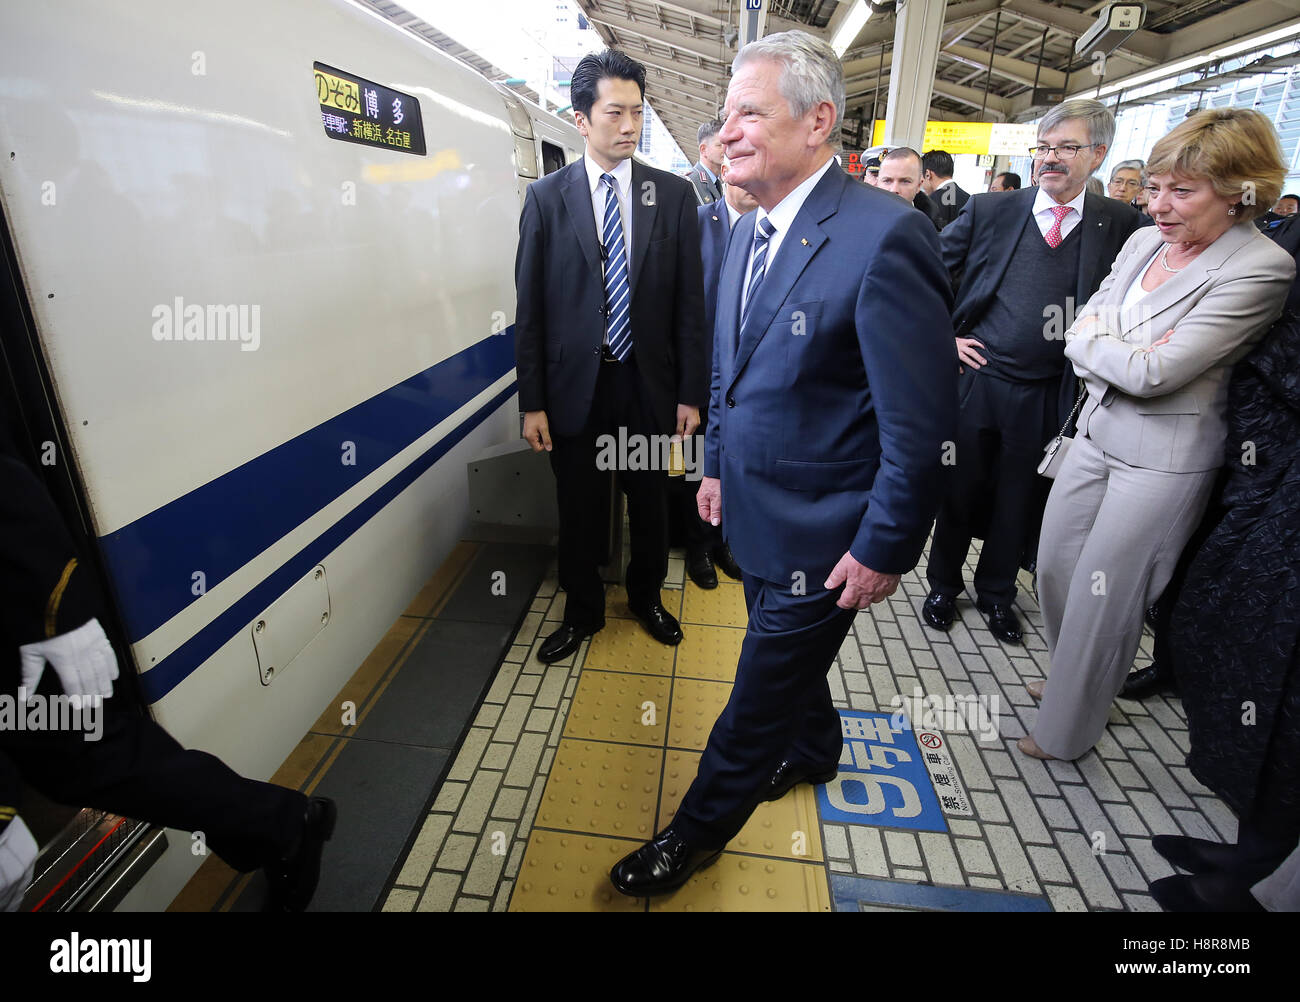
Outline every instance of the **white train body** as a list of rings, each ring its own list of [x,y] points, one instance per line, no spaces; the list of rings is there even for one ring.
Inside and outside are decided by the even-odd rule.
[[[547,156],[572,162],[583,148],[573,127],[509,97],[474,71],[368,10],[341,0],[250,0],[178,5],[161,0],[44,0],[0,13],[0,199],[55,395],[150,710],[183,744],[211,751],[245,774],[266,778],[277,768],[464,533],[467,522],[466,462],[519,434],[513,351],[513,266],[522,189]],[[417,99],[427,150],[424,156],[329,138],[312,69],[318,62]],[[164,907],[199,862],[183,837],[126,902],[133,907]],[[283,630],[257,650],[257,622],[270,608],[286,609]],[[267,678],[264,663],[277,649],[290,660]],[[326,622],[308,629],[313,603],[324,600]]]

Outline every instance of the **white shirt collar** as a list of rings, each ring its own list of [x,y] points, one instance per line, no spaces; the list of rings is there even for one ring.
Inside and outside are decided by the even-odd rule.
[[[789,230],[806,199],[835,161],[831,156],[823,166],[795,188],[769,213],[759,207],[756,225],[766,218],[770,220],[779,233],[783,234]]]
[[[1033,211],[1034,216],[1049,211],[1053,207],[1060,204],[1040,187],[1036,196]],[[1066,204],[1073,208],[1080,218],[1082,217],[1084,203],[1086,192],[1086,186],[1076,197]]]
[[[729,227],[733,228],[743,214],[736,210],[732,206],[724,197],[724,204],[728,214],[729,223]]]
[[[621,161],[610,173],[618,186],[620,195],[626,200],[630,191],[631,181],[631,157]],[[588,154],[584,154],[584,162],[589,181],[589,190],[594,194],[601,185],[600,177],[606,172]]]

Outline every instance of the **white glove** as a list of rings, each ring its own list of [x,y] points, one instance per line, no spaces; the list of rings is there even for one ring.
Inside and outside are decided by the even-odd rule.
[[[47,660],[59,676],[65,695],[112,697],[112,681],[119,676],[115,653],[98,620],[92,619],[77,629],[44,641],[24,645],[19,648],[21,663],[21,685],[26,687],[29,700],[35,692]]]
[[[31,833],[20,817],[15,816],[0,834],[0,911],[13,912],[18,910],[25,892],[33,880],[34,866],[38,853],[38,847]]]

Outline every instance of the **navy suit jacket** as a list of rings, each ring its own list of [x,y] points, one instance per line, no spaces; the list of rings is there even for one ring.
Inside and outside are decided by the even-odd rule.
[[[700,245],[703,268],[703,279],[705,303],[706,363],[711,365],[713,337],[719,281],[723,260],[731,233],[730,216],[725,200],[698,206],[697,210],[700,232]]]
[[[551,433],[574,437],[585,427],[594,399],[606,322],[603,266],[587,172],[581,159],[529,185],[522,210],[516,260],[516,355],[520,410],[546,410]],[[689,181],[633,160],[631,170],[632,251],[629,266],[631,332],[637,368],[659,434],[673,433],[678,403],[703,408],[707,402],[707,361],[704,355],[702,289],[696,200]]]
[[[743,336],[738,332],[741,294],[758,212],[748,213],[737,223],[723,265],[717,309],[710,423],[706,436],[705,475],[721,479],[723,526],[737,561],[750,574],[780,584],[818,588],[847,550],[862,564],[880,573],[905,573],[917,563],[945,487],[944,444],[956,438],[956,354],[950,317],[951,289],[932,222],[897,196],[856,182],[833,164],[809,195],[770,263]]]

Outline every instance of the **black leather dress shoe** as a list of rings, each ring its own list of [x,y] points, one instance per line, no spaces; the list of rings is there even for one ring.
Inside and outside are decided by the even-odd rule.
[[[713,863],[722,852],[722,848],[695,848],[683,841],[670,826],[617,863],[610,872],[610,879],[616,890],[625,895],[637,897],[664,893],[677,889],[688,881],[694,872]]]
[[[565,623],[542,643],[538,651],[538,660],[544,663],[552,663],[568,657],[576,652],[584,639],[593,634],[578,627]]]
[[[955,613],[955,598],[932,591],[927,598],[922,608],[922,616],[925,623],[933,628],[947,632],[953,623]]]
[[[712,553],[713,563],[729,577],[738,581],[742,579],[742,572],[727,544],[723,543],[714,549]]]
[[[337,818],[336,804],[331,798],[313,797],[308,801],[303,830],[294,849],[284,858],[273,865],[267,867],[269,894],[265,910],[279,912],[301,912],[305,910],[314,894],[319,879],[320,865],[324,843],[332,837]]]
[[[699,587],[706,590],[716,589],[718,585],[718,580],[712,559],[707,551],[688,553],[686,564],[687,573],[693,582]]]
[[[990,630],[997,639],[1008,644],[1018,645],[1022,643],[1022,634],[1018,618],[1009,604],[977,602],[977,609],[986,616]]]
[[[1266,911],[1250,892],[1253,882],[1236,874],[1227,872],[1213,872],[1193,875],[1174,875],[1159,879],[1150,885],[1151,894],[1164,910],[1170,912],[1261,912]]]
[[[838,763],[823,767],[815,767],[783,760],[770,779],[769,787],[764,799],[768,801],[778,800],[794,787],[803,782],[808,782],[814,785],[821,785],[829,782],[835,778],[838,772]]]
[[[1173,865],[1196,874],[1219,872],[1235,874],[1243,878],[1251,878],[1252,883],[1274,871],[1281,863],[1281,857],[1262,858],[1242,849],[1237,843],[1225,843],[1185,836],[1164,834],[1152,838],[1152,848]]]
[[[636,608],[629,606],[630,610],[645,626],[652,637],[661,643],[672,646],[680,643],[683,637],[683,633],[676,619],[657,601],[647,608]]]
[[[1129,673],[1118,695],[1122,698],[1138,700],[1166,691],[1177,691],[1176,680],[1172,672],[1162,669],[1157,661],[1149,666]]]

